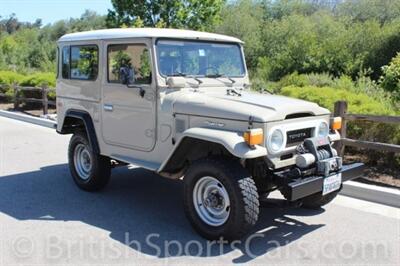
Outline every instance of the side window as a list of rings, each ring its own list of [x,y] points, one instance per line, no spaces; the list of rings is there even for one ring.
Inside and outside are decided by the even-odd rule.
[[[69,76],[70,70],[70,47],[68,46],[64,46],[62,50],[62,78],[67,79],[69,79],[70,75]]]
[[[145,44],[120,44],[118,45],[110,45],[108,48],[108,82],[113,83],[122,83],[121,76],[122,72],[128,73],[129,83],[134,84],[151,84],[151,61],[149,51]]]
[[[60,59],[60,51],[58,46],[57,45],[56,54],[56,78],[59,78],[59,73],[60,67],[59,69]]]
[[[90,80],[94,80],[97,78],[98,70],[98,50],[97,46],[92,45],[88,46],[71,46],[71,52],[70,59],[71,57],[70,68],[70,79]]]

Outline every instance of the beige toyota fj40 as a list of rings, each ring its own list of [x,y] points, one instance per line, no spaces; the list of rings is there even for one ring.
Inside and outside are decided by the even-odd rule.
[[[328,110],[313,103],[267,93],[261,94],[251,90],[243,52],[242,42],[236,38],[210,33],[181,30],[140,28],[142,29],[114,29],[68,34],[61,37],[58,43],[59,56],[57,86],[57,106],[58,120],[57,131],[61,134],[72,134],[68,152],[70,171],[74,181],[82,189],[89,191],[99,190],[108,183],[112,168],[117,165],[133,164],[153,171],[167,178],[183,180],[185,213],[196,231],[209,240],[223,237],[230,240],[242,238],[257,221],[259,213],[259,200],[266,197],[272,190],[279,190],[288,201],[298,203],[307,208],[317,208],[333,200],[342,186],[342,182],[360,176],[363,164],[342,165],[342,160],[332,146],[333,142],[339,140],[340,118],[333,118]]]

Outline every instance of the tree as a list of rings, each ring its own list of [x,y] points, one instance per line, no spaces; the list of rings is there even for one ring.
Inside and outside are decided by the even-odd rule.
[[[234,36],[244,41],[247,65],[248,67],[252,68],[256,67],[262,46],[261,40],[261,36],[263,24],[263,17],[264,13],[261,5],[250,0],[241,0],[227,4],[223,9],[221,14],[222,20],[220,24],[216,26],[215,31],[224,34]]]
[[[107,27],[135,26],[142,25],[148,27],[185,28],[199,30],[204,30],[215,24],[220,18],[220,12],[226,0],[112,0],[114,10],[109,10],[107,18]]]
[[[0,30],[3,31],[3,30],[10,34],[11,34],[17,31],[21,26],[21,24],[16,17],[16,16],[14,13],[10,15],[9,18],[1,20],[0,23]]]
[[[42,47],[36,44],[35,45],[28,53],[28,57],[27,55],[26,59],[29,66],[29,67],[33,68],[40,69],[42,65],[48,61],[48,58],[46,53]]]
[[[389,65],[385,66],[382,67],[383,72],[383,76],[381,77],[380,82],[383,88],[388,91],[391,92],[397,101],[400,101],[400,53],[398,53],[397,56],[392,59]]]
[[[39,19],[36,19],[34,23],[33,22],[32,27],[36,28],[40,28],[42,25],[42,19],[38,18]]]
[[[85,10],[85,11],[81,16],[79,19],[75,19],[71,18],[69,22],[70,26],[70,31],[75,32],[93,30],[102,29],[106,28],[105,17],[98,14],[94,11],[89,10]]]
[[[349,0],[344,2],[338,6],[338,14],[344,16],[348,16],[354,21],[359,21],[364,22],[372,19],[378,21],[382,24],[389,22],[398,18],[400,14],[400,1],[392,0]]]

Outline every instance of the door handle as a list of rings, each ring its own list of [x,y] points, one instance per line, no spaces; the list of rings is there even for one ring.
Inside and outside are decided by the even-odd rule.
[[[104,104],[103,108],[105,111],[109,111],[112,112],[113,110],[113,105],[109,104]]]

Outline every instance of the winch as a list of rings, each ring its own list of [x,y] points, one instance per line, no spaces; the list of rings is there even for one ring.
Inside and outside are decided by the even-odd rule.
[[[342,159],[337,156],[337,150],[333,149],[329,141],[328,137],[315,137],[313,138],[309,138],[304,140],[303,144],[299,145],[297,149],[299,153],[296,158],[296,166],[302,169],[308,168],[315,164],[317,174],[327,176],[332,172],[340,170],[342,167]]]

